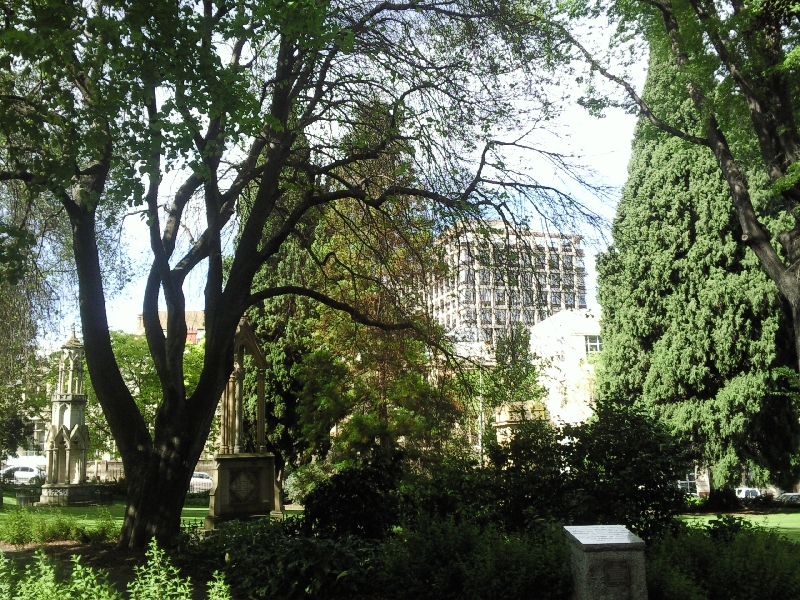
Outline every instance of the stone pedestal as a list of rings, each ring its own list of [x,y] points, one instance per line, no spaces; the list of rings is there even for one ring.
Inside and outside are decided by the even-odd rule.
[[[647,600],[644,554],[645,542],[621,525],[604,525],[602,526],[564,526],[565,534],[570,548],[571,558],[571,569],[574,585],[573,600]]]
[[[94,504],[94,494],[93,487],[88,484],[46,484],[42,486],[42,492],[39,500],[37,506],[72,506],[79,505]]]
[[[219,523],[232,519],[246,519],[260,517],[283,517],[280,502],[280,493],[276,481],[273,455],[268,453],[259,454],[237,453],[216,456],[213,477],[213,483],[209,500],[209,513],[205,520],[205,530],[215,529]]]

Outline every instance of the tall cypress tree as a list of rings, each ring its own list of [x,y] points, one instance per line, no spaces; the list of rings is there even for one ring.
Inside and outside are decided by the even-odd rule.
[[[734,241],[742,235],[727,189],[709,149],[691,145],[662,133],[642,118],[636,128],[628,178],[613,226],[613,245],[598,260],[599,298],[603,311],[603,356],[598,375],[602,401],[637,403],[647,407],[693,448],[698,459],[711,467],[714,486],[738,482],[746,466],[761,484],[768,480],[788,488],[800,475],[794,461],[800,441],[800,430],[793,358],[789,313],[773,282],[765,276],[751,250]],[[681,85],[667,62],[664,49],[652,47],[650,71],[643,95],[652,107],[675,106],[676,86]],[[683,105],[682,126],[691,131],[699,121],[688,103]],[[753,142],[744,138],[733,142],[745,146]],[[760,176],[753,171],[751,181]]]

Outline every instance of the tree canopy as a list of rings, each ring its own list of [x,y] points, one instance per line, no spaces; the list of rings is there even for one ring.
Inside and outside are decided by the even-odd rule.
[[[69,222],[87,364],[93,386],[123,460],[129,484],[128,505],[120,543],[140,546],[153,535],[166,539],[177,533],[179,514],[193,466],[206,441],[220,394],[232,369],[234,332],[245,309],[271,297],[297,293],[348,312],[357,322],[381,324],[373,306],[362,311],[312,288],[254,286],[255,275],[277,257],[283,245],[328,207],[350,204],[362,213],[395,222],[388,203],[399,195],[423,203],[434,219],[434,232],[461,218],[501,214],[512,221],[515,202],[529,199],[544,216],[574,214],[581,206],[524,171],[525,155],[536,155],[562,168],[566,159],[538,148],[535,134],[556,108],[542,91],[559,59],[559,48],[538,6],[535,19],[524,5],[464,0],[407,3],[307,1],[234,3],[226,1],[67,2],[15,0],[5,4],[0,34],[0,182],[23,186],[29,205],[49,206]],[[105,228],[140,210],[149,240],[151,261],[143,303],[144,328],[162,393],[152,430],[141,413],[114,356],[105,309],[107,278],[98,248]],[[186,339],[184,283],[202,263],[205,274],[206,355],[195,391],[185,386],[184,350]],[[164,334],[157,314],[160,297],[169,311]],[[391,161],[399,146],[408,149],[408,164]],[[524,155],[518,162],[506,160],[510,151]],[[391,273],[375,283],[390,288]]]
[[[800,32],[800,12],[794,3],[690,0],[660,0],[653,2],[621,0],[588,6],[583,14],[603,13],[619,26],[613,40],[619,50],[637,45],[654,55],[671,92],[654,105],[636,93],[635,88],[570,35],[577,53],[590,64],[592,72],[620,86],[626,96],[625,104],[668,135],[699,147],[706,156],[711,155],[727,187],[730,202],[737,214],[736,241],[752,250],[764,271],[790,305],[796,362],[800,360],[800,281],[796,275],[800,262],[800,222],[797,218],[800,199],[800,168],[796,165],[800,148],[798,124],[798,36]],[[609,98],[586,101],[593,107],[608,106]],[[573,6],[572,15],[581,10]]]
[[[795,459],[800,441],[796,382],[789,367],[795,362],[790,331],[791,312],[773,283],[759,267],[755,253],[737,243],[737,219],[725,183],[709,152],[664,132],[644,118],[637,125],[628,176],[613,227],[613,245],[598,258],[599,299],[603,309],[603,352],[598,384],[604,400],[639,405],[658,417],[691,448],[696,459],[711,467],[715,486],[739,483],[747,466],[763,486],[770,480],[787,487],[797,479]],[[654,51],[643,98],[656,111],[675,102],[672,71],[661,67],[662,58]],[[769,194],[762,190],[756,195],[761,201]],[[684,110],[687,120],[693,111]]]

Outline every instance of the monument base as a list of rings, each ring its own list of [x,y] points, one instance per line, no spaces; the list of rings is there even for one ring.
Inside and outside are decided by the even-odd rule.
[[[647,591],[645,573],[644,541],[621,525],[603,525],[601,526],[565,526],[564,528],[571,554],[571,570],[574,584],[572,600],[647,600]]]
[[[87,505],[94,504],[94,488],[89,484],[44,484],[42,487],[42,493],[39,502],[36,503],[37,506],[66,506]]]
[[[282,507],[280,503],[280,495],[275,476],[274,455],[268,453],[260,454],[241,454],[216,455],[213,476],[213,483],[209,499],[209,512],[205,520],[205,530],[213,530],[222,522],[234,519],[243,519],[247,520],[261,517],[282,518]]]

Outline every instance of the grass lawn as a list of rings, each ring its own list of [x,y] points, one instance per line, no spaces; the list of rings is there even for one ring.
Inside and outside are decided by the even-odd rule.
[[[92,527],[98,517],[100,508],[107,509],[120,526],[124,518],[125,502],[116,500],[113,504],[102,507],[92,506],[58,507],[49,507],[40,509],[32,508],[35,510],[56,511],[75,516],[81,525]],[[182,511],[181,518],[183,525],[201,524],[208,513],[208,508],[207,504],[203,506],[185,506]],[[2,521],[9,510],[13,510],[17,508],[14,492],[4,492],[3,497],[3,508],[0,508],[0,521]]]
[[[792,511],[782,511],[774,510],[772,511],[737,513],[730,513],[735,516],[744,518],[755,523],[770,529],[774,529],[794,542],[800,543],[800,512]],[[687,514],[678,518],[690,523],[706,524],[710,519],[716,519],[716,514]]]

